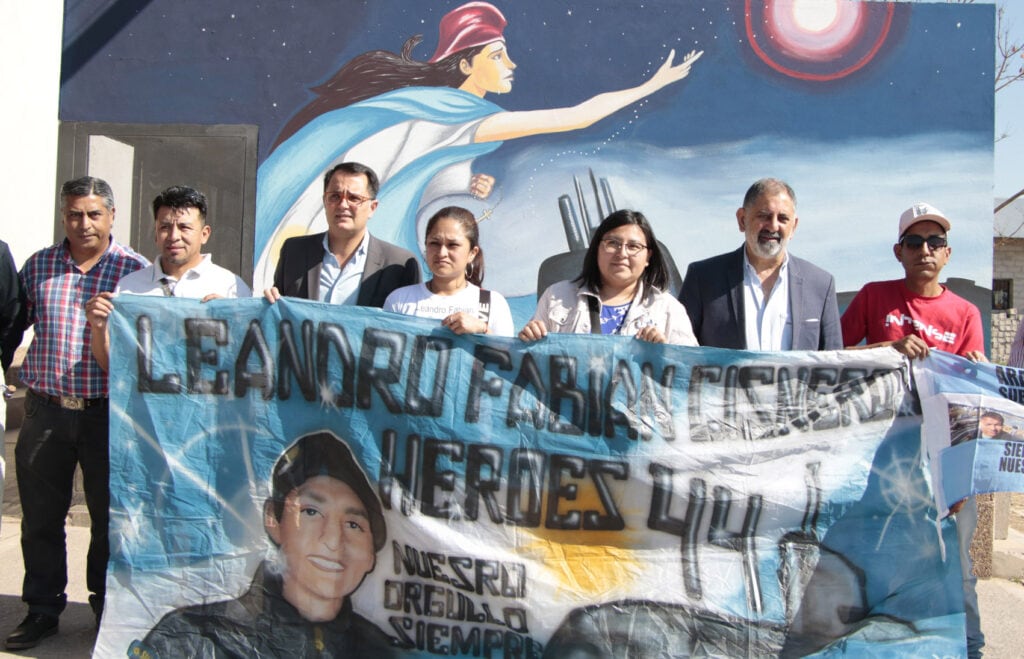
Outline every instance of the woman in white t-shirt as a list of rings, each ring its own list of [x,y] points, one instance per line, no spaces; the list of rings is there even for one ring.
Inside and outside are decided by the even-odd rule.
[[[445,327],[458,334],[474,333],[513,336],[514,328],[508,303],[499,293],[480,288],[484,275],[484,257],[480,247],[477,222],[472,212],[462,207],[450,206],[437,211],[427,222],[425,234],[425,256],[433,277],[425,283],[399,288],[389,295],[383,306],[384,310],[425,318],[439,319]]]

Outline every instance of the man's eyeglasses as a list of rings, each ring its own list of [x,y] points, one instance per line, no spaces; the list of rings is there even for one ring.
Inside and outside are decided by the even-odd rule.
[[[900,243],[902,246],[915,250],[920,249],[926,242],[932,251],[948,246],[947,238],[943,236],[933,235],[926,238],[922,236],[914,234],[910,234],[901,238]]]
[[[604,252],[610,254],[616,254],[624,248],[627,255],[631,257],[638,255],[643,250],[648,247],[638,242],[629,242],[623,243],[622,241],[612,238],[606,238],[601,240],[601,245]]]
[[[352,194],[346,191],[341,192],[331,192],[326,195],[326,199],[330,202],[336,204],[346,201],[351,205],[356,206],[360,206],[371,200],[371,198]]]

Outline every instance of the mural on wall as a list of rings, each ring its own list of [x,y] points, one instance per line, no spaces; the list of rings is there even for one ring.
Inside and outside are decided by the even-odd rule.
[[[417,220],[442,198],[489,197],[495,178],[469,170],[472,159],[496,151],[506,140],[582,129],[686,77],[701,51],[692,50],[676,65],[674,49],[651,77],[638,86],[598,95],[572,107],[509,112],[485,100],[485,95],[511,92],[516,67],[503,33],[507,22],[500,10],[488,2],[468,2],[442,17],[438,47],[428,61],[412,60],[410,53],[420,38],[411,37],[400,54],[383,51],[366,52],[345,65],[331,80],[317,89],[319,96],[288,123],[278,140],[285,137],[261,167],[258,182],[257,242],[263,246],[255,277],[266,282],[282,239],[325,229],[322,180],[318,174],[337,162],[356,161],[370,165],[382,178],[381,203],[373,225],[374,235],[414,250],[418,242]]]
[[[353,157],[375,166],[384,182],[371,232],[420,253],[421,221],[440,205],[464,204],[482,217],[481,238],[489,267],[486,284],[510,297],[517,317],[531,310],[538,268],[548,258],[574,249],[609,208],[637,208],[648,216],[681,270],[690,261],[735,248],[741,240],[733,216],[749,183],[765,175],[785,178],[797,190],[800,225],[792,250],[832,270],[840,291],[856,291],[865,281],[902,275],[891,255],[899,212],[923,199],[954,217],[954,258],[945,274],[988,286],[991,264],[992,82],[993,6],[794,0],[615,3],[337,1],[304,0],[291,3],[151,2],[126,10],[121,2],[86,0],[66,7],[62,121],[253,124],[260,126],[254,287],[268,281],[283,238],[324,228],[318,178],[332,161]]]

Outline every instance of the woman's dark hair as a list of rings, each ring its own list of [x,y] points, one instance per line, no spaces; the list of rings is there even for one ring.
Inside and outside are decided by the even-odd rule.
[[[312,89],[318,96],[290,119],[277,137],[272,148],[276,147],[290,137],[305,125],[320,115],[396,89],[414,86],[444,86],[458,88],[468,76],[460,70],[459,63],[464,59],[469,61],[484,48],[486,44],[462,50],[432,63],[412,59],[411,52],[422,40],[422,35],[415,35],[407,40],[399,54],[383,50],[370,51],[357,56],[344,65],[330,80]]]
[[[462,207],[450,206],[441,209],[432,215],[427,223],[425,231],[425,239],[428,238],[436,223],[443,219],[450,219],[458,223],[469,242],[470,251],[475,247],[479,249],[477,255],[466,267],[466,277],[469,282],[481,287],[484,277],[485,267],[483,250],[479,245],[479,235],[477,221],[472,212]]]
[[[628,210],[619,210],[612,213],[603,220],[595,232],[584,258],[581,274],[573,281],[582,283],[595,291],[600,291],[601,275],[598,265],[598,252],[601,248],[601,242],[607,233],[621,226],[632,225],[639,227],[644,234],[650,262],[640,278],[648,288],[653,287],[663,290],[669,279],[668,270],[659,245],[645,216],[638,211]]]

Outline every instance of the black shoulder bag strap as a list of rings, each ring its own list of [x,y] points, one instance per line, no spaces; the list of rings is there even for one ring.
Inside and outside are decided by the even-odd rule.
[[[479,290],[479,300],[478,305],[479,315],[482,320],[489,323],[490,309],[491,291],[481,288]]]
[[[588,295],[587,297],[591,326],[591,334],[601,334],[600,306],[598,301],[595,297]]]

